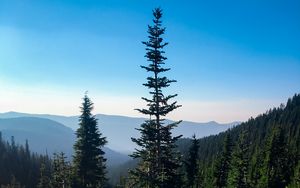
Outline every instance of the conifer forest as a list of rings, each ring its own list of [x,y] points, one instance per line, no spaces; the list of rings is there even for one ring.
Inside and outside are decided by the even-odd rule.
[[[164,21],[168,14],[168,9],[156,8],[149,12],[149,26],[144,28],[144,40],[139,45],[145,54],[135,54],[145,59],[140,64],[140,73],[144,76],[139,88],[146,93],[140,100],[143,106],[133,104],[137,113],[144,118],[138,128],[132,130],[135,134],[129,136],[128,142],[134,144],[134,150],[126,154],[128,160],[121,165],[116,165],[120,161],[108,159],[106,148],[111,138],[102,130],[101,118],[96,117],[94,97],[90,97],[91,91],[85,92],[77,110],[81,114],[76,118],[77,127],[73,134],[75,141],[70,149],[70,155],[64,151],[48,151],[41,153],[31,149],[32,142],[29,136],[24,143],[16,142],[17,135],[6,136],[6,129],[0,130],[0,188],[7,188],[148,188],[300,188],[300,93],[295,92],[286,99],[285,103],[270,109],[266,108],[264,112],[254,117],[247,117],[248,120],[236,123],[224,131],[202,137],[195,133],[187,137],[174,131],[183,125],[183,121],[168,121],[169,115],[180,110],[184,105],[176,91],[177,79],[173,71],[176,65],[171,62],[168,53],[169,46],[174,46],[179,44],[169,40],[166,34],[173,31],[167,28]],[[133,43],[141,42],[138,37]],[[117,130],[115,134],[123,134]],[[118,89],[120,86],[110,86]],[[122,85],[119,92],[122,94]]]

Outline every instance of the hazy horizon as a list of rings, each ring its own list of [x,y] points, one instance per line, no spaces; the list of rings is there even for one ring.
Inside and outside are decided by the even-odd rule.
[[[75,117],[80,116],[80,113],[76,114],[67,115],[59,114],[41,113],[35,113],[25,112],[11,111],[8,111],[4,112],[0,112],[0,114],[7,114],[14,113],[18,114],[33,115],[45,115],[54,116],[71,117]],[[93,113],[93,115],[113,116],[120,117],[137,118],[147,119],[147,117],[143,117],[142,115],[138,116],[129,116],[118,114],[113,114],[97,113]],[[219,124],[224,124],[239,123],[243,121],[237,121],[223,122],[219,122],[214,120],[206,121],[201,122],[193,121],[182,119],[182,121],[184,121],[194,123],[208,123],[215,122]],[[175,119],[171,119],[167,118],[167,120],[176,121]],[[98,119],[98,124],[100,120],[101,122],[101,119]],[[28,116],[31,117],[36,117],[34,116]],[[19,117],[23,117],[25,116],[21,116]]]
[[[32,113],[67,115],[75,115],[80,113],[79,108],[85,91],[89,91],[89,95],[95,104],[94,113],[140,117],[144,117],[133,109],[147,106],[140,98],[148,95],[148,90],[141,85],[146,81],[147,74],[139,66],[148,63],[144,57],[145,50],[141,42],[147,40],[147,24],[151,24],[152,17],[151,10],[159,5],[164,11],[163,24],[167,29],[164,38],[170,43],[166,48],[166,66],[171,68],[167,75],[171,79],[178,80],[165,93],[178,93],[177,102],[183,106],[166,117],[175,120],[180,119],[197,122],[217,121],[221,123],[246,120],[279,105],[300,91],[300,14],[299,10],[300,2],[279,0],[270,2],[266,1],[235,1],[229,4],[220,0],[215,2],[202,2],[194,1],[184,4],[180,1],[136,1],[125,2],[120,0],[105,1],[59,1],[55,0],[35,1],[17,1],[0,0],[0,112],[14,111]]]

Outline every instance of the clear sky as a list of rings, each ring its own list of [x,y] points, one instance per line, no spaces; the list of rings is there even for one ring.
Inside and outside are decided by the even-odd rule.
[[[147,24],[151,23],[153,8],[160,7],[164,10],[163,23],[167,29],[164,37],[170,44],[166,49],[167,65],[172,68],[166,76],[179,80],[165,92],[172,94],[178,93],[177,101],[184,106],[170,115],[170,119],[180,119],[203,122],[213,120],[221,122],[240,121],[264,112],[270,108],[286,102],[287,98],[300,92],[300,0],[242,0],[230,1],[218,0],[214,1],[140,0],[29,0],[0,0],[0,112],[13,111],[70,115],[78,114],[82,96],[87,89],[95,105],[95,113],[142,116],[132,109],[145,106],[140,97],[147,96],[147,89],[141,85],[146,79],[147,74],[139,66],[147,63],[144,57],[145,51],[141,42],[147,39]]]

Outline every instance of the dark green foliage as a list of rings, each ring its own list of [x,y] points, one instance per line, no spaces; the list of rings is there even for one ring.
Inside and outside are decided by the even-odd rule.
[[[171,131],[179,122],[167,125],[164,125],[164,117],[170,112],[179,107],[176,102],[169,103],[171,99],[178,95],[164,95],[162,89],[167,87],[176,80],[170,80],[161,74],[171,69],[168,68],[163,68],[164,62],[167,58],[163,55],[164,53],[163,48],[168,44],[163,41],[162,35],[163,35],[165,31],[161,24],[162,10],[158,8],[153,11],[154,18],[153,21],[154,22],[153,26],[148,26],[149,40],[142,43],[146,45],[146,59],[150,62],[148,66],[141,66],[142,68],[151,73],[151,76],[147,77],[147,83],[144,84],[150,91],[151,98],[141,98],[147,102],[148,109],[137,109],[142,113],[150,116],[150,119],[146,121],[141,126],[139,130],[141,134],[141,138],[132,138],[132,141],[138,145],[138,149],[132,154],[132,158],[138,158],[141,160],[137,168],[131,171],[131,187],[177,187],[175,186],[181,187],[181,175],[178,170],[181,165],[179,158],[179,154],[176,150],[176,142],[180,136],[172,138]]]
[[[50,178],[51,174],[50,171],[47,171],[46,166],[45,164],[42,164],[40,170],[40,178],[38,183],[37,188],[51,188]]]
[[[291,169],[292,165],[291,164],[289,151],[286,142],[284,130],[280,127],[273,131],[272,137],[268,147],[268,152],[266,160],[266,166],[267,170],[266,170],[268,181],[268,187],[275,187],[282,188],[286,187],[288,183],[290,180],[291,173]]]
[[[233,153],[232,158],[231,165],[228,177],[228,186],[230,187],[241,188],[245,188],[249,187],[249,181],[250,183],[249,176],[249,160],[248,156],[249,144],[247,136],[248,136],[248,130],[244,130],[240,133],[237,144]]]
[[[200,165],[200,171],[204,176],[204,187],[217,187],[215,179],[216,175],[216,167],[220,161],[220,157],[219,153],[223,150],[224,140],[229,133],[233,145],[235,145],[233,158],[231,160],[231,165],[236,170],[232,170],[231,177],[236,177],[238,170],[243,174],[245,181],[246,187],[270,187],[277,183],[276,186],[299,187],[300,181],[299,182],[300,138],[300,94],[296,94],[292,99],[289,99],[285,107],[282,104],[279,108],[275,108],[255,118],[251,118],[247,121],[223,133],[213,136],[206,137],[199,140],[199,156],[198,160]],[[178,143],[180,149],[184,155],[188,154],[187,148],[191,146],[191,140],[187,139],[180,139]],[[243,169],[236,168],[239,163],[243,165]],[[232,183],[236,181],[229,180]],[[272,167],[269,169],[270,163]],[[288,158],[288,163],[285,162]],[[278,162],[271,162],[270,160]]]
[[[223,146],[223,149],[221,153],[219,154],[217,159],[216,160],[214,168],[214,186],[219,188],[223,188],[227,186],[228,173],[229,173],[230,168],[230,164],[232,156],[232,146],[233,148],[232,141],[230,135],[231,134],[226,134]]]
[[[262,187],[266,187],[267,185],[265,178],[266,178],[265,173],[266,175],[265,166],[265,151],[262,151],[257,147],[254,152],[251,158],[252,158],[250,165],[250,169],[251,187],[257,187],[255,186]]]
[[[189,150],[188,156],[185,162],[186,175],[187,183],[187,187],[193,188],[194,187],[200,187],[196,184],[200,183],[197,180],[199,179],[199,175],[198,177],[199,171],[198,157],[199,145],[199,140],[195,138],[197,137],[194,135],[193,134],[192,140],[192,144]]]
[[[1,131],[0,133],[0,187],[28,187],[33,188],[37,187],[40,177],[40,169],[43,162],[47,170],[50,171],[50,167],[51,163],[50,159],[46,156],[34,154],[29,151],[28,141],[27,140],[24,147],[16,144],[12,136],[11,143],[3,141]]]
[[[292,181],[289,185],[288,187],[291,188],[296,188],[300,187],[300,164],[298,160],[298,165],[297,165],[295,169],[294,167],[294,175],[293,175],[294,177]]]
[[[92,187],[94,188],[99,187],[103,187],[106,183],[107,180],[105,176],[106,172],[104,153],[102,147],[107,143],[105,137],[101,137],[101,133],[99,131],[97,127],[97,120],[91,113],[93,108],[93,104],[86,94],[82,104],[81,111],[82,113],[79,119],[79,127],[76,133],[77,137],[77,140],[74,146],[75,151],[74,162],[75,186],[82,188]]]
[[[52,179],[51,183],[52,187],[59,188],[70,188],[71,186],[71,168],[70,164],[66,161],[66,157],[64,153],[62,152],[60,153],[54,153],[53,162]]]

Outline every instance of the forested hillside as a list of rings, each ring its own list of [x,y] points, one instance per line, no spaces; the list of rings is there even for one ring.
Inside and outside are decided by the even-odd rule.
[[[246,122],[218,135],[206,137],[199,140],[199,151],[198,160],[199,164],[198,181],[195,183],[202,187],[284,187],[288,185],[288,187],[300,187],[300,164],[299,160],[300,152],[300,93],[287,101],[286,106],[282,105],[278,108],[275,108],[255,118],[251,118]],[[191,139],[181,139],[178,143],[179,147],[183,154],[187,157],[189,148],[191,144]]]
[[[206,187],[300,187],[300,165],[299,161],[300,151],[300,94],[298,94],[288,100],[287,104],[271,110],[255,118],[251,118],[246,122],[218,135],[206,137],[198,140],[198,153],[197,158],[198,168],[198,172],[194,174],[195,179],[193,186]],[[41,173],[41,167],[45,165],[45,176],[51,178],[50,170],[52,161],[46,156],[44,156],[30,153],[28,143],[24,146],[16,145],[13,136],[10,142],[4,141],[0,133],[0,185],[3,186],[13,185],[17,187],[20,185],[28,187],[36,187],[40,181]],[[190,152],[192,143],[190,139],[180,139],[177,143],[180,150],[183,156],[183,162],[191,160]],[[123,172],[134,167],[137,163],[132,163],[123,167]],[[188,182],[187,169],[183,167],[184,181]],[[126,178],[124,177],[118,187],[126,186]],[[53,166],[51,171],[53,172]]]
[[[49,158],[46,156],[34,154],[30,152],[29,147],[27,142],[25,143],[25,147],[21,145],[16,145],[13,136],[10,142],[7,142],[2,139],[2,135],[0,131],[0,187],[11,187],[15,188],[24,187],[35,187],[38,185],[40,177],[40,170],[43,165],[45,174],[50,176],[50,166],[51,162]]]

